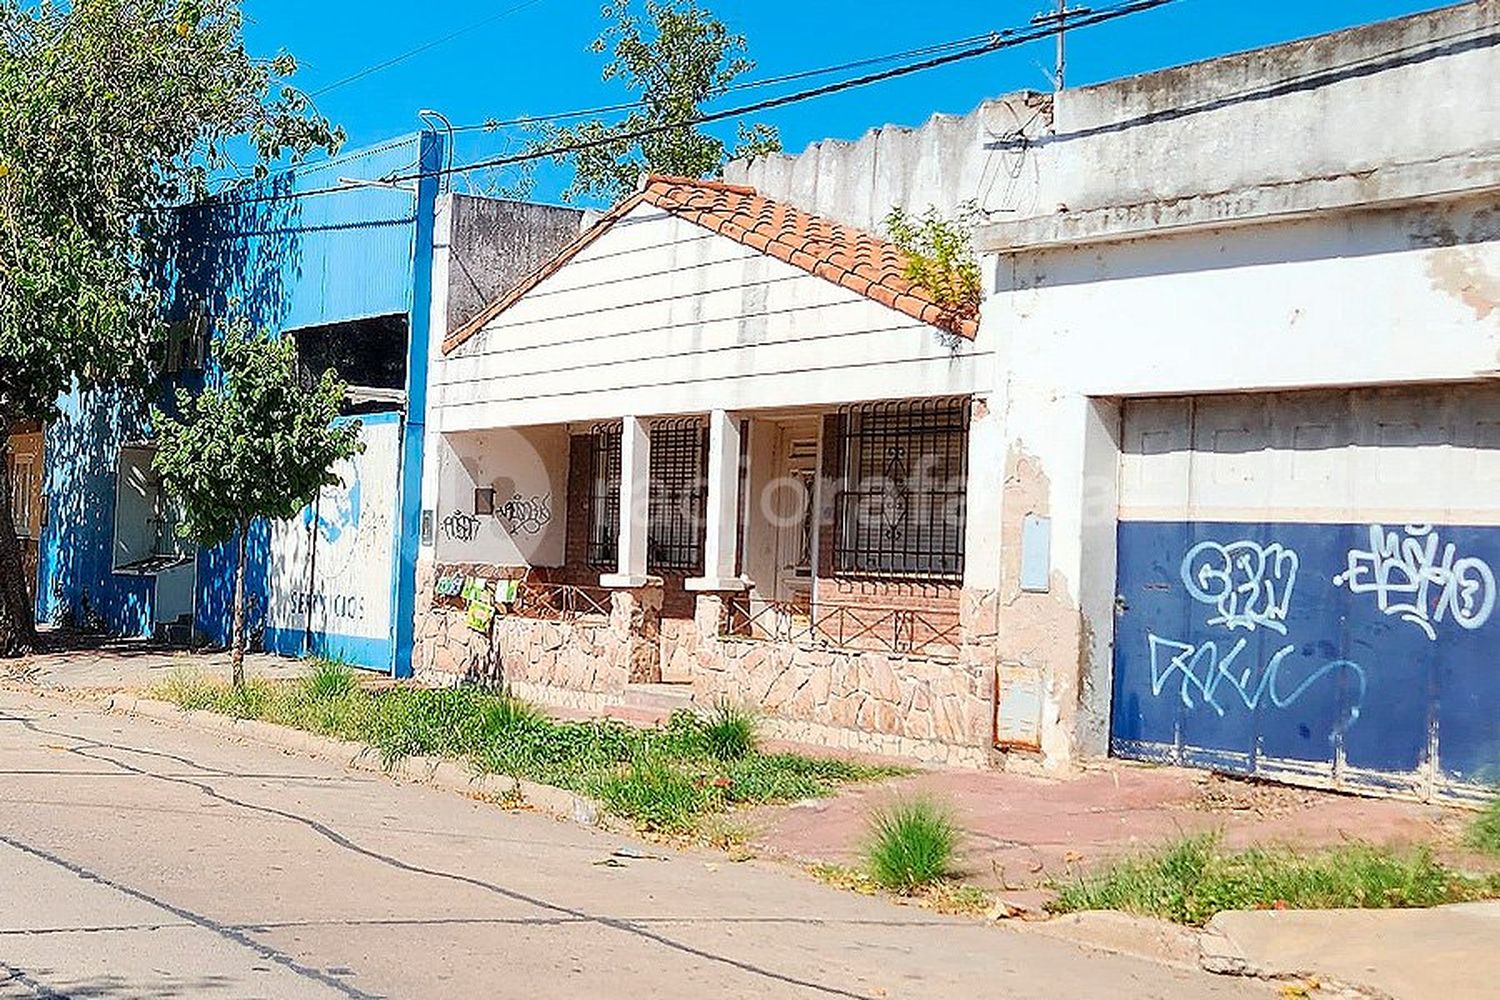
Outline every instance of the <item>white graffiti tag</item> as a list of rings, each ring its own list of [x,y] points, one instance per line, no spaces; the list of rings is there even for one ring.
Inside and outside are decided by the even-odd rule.
[[[1166,639],[1147,633],[1153,692],[1158,698],[1174,677],[1180,677],[1179,695],[1184,707],[1195,708],[1201,702],[1223,717],[1228,711],[1219,699],[1221,694],[1236,696],[1247,709],[1255,710],[1264,700],[1279,710],[1291,706],[1319,681],[1343,672],[1353,686],[1348,698],[1349,705],[1348,718],[1340,723],[1336,730],[1341,731],[1358,720],[1366,689],[1364,668],[1349,660],[1333,660],[1313,669],[1293,685],[1291,678],[1283,679],[1282,673],[1298,668],[1285,662],[1296,647],[1289,643],[1275,651],[1257,679],[1255,666],[1237,663],[1247,644],[1247,639],[1240,638],[1222,655],[1217,642],[1210,640],[1195,644]]]
[[[1181,577],[1190,595],[1199,602],[1216,606],[1218,614],[1205,624],[1252,630],[1262,626],[1285,635],[1287,630],[1285,622],[1299,566],[1298,553],[1275,542],[1265,545],[1249,540],[1239,540],[1226,545],[1211,541],[1201,542],[1188,551],[1181,565]]]
[[[1375,593],[1378,607],[1385,615],[1394,615],[1419,627],[1430,640],[1436,640],[1436,624],[1449,618],[1468,631],[1480,627],[1490,618],[1496,603],[1496,579],[1488,563],[1477,557],[1456,558],[1456,545],[1442,542],[1432,525],[1412,524],[1398,530],[1375,524],[1369,526],[1369,548],[1349,550],[1345,571],[1333,577],[1334,585],[1347,587],[1352,594]]]

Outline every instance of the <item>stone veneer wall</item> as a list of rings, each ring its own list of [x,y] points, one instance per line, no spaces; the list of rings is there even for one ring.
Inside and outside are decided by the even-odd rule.
[[[960,607],[965,637],[957,659],[823,648],[805,644],[719,637],[722,601],[710,594],[699,597],[693,690],[694,703],[705,708],[722,701],[749,706],[761,713],[769,735],[813,744],[961,766],[984,766],[990,761],[993,738],[994,631],[985,636],[986,618],[993,622],[994,594],[967,594]]]
[[[472,565],[436,566],[429,562],[418,568],[418,594],[426,599],[418,613],[413,661],[416,678],[431,683],[481,682],[506,685],[517,695],[540,703],[597,712],[618,701],[627,683],[658,680],[661,674],[657,638],[661,598],[659,586],[612,592],[610,615],[582,616],[570,623],[497,614],[487,635],[467,627],[464,609],[432,601],[432,589],[438,574],[456,573],[496,580],[514,572],[504,567]]]
[[[723,700],[757,710],[768,737],[957,766],[982,767],[993,760],[997,601],[995,592],[964,591],[958,604],[963,636],[955,658],[832,649],[805,644],[720,637],[723,602],[718,595],[699,595],[691,628],[660,619],[661,587],[613,593],[610,617],[586,617],[570,623],[497,616],[488,637],[467,628],[462,610],[429,603],[418,624],[414,661],[419,679],[440,682],[474,679],[505,683],[517,694],[538,703],[594,712],[619,704],[628,683],[662,679],[691,682],[694,705],[707,710]],[[502,575],[496,567],[442,567],[443,571],[491,577]],[[419,593],[430,595],[437,567],[419,568]]]

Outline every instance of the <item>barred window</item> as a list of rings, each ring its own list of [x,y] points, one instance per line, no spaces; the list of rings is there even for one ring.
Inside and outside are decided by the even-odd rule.
[[[594,428],[590,436],[589,452],[586,559],[590,565],[613,569],[617,562],[618,545],[622,431],[620,425],[604,425]]]
[[[654,570],[701,572],[706,525],[707,432],[699,420],[693,419],[677,421],[656,421],[651,426],[648,515],[648,568]],[[590,438],[587,517],[587,558],[590,565],[613,568],[617,564],[620,502],[622,429],[618,424],[595,427]]]
[[[839,455],[842,462],[842,483],[837,499],[834,554],[835,572],[846,575],[891,576],[949,581],[962,580],[966,512],[969,406],[966,398],[868,404],[846,408],[840,413]]]
[[[648,550],[648,567],[657,570],[699,572],[702,568],[706,530],[707,431],[699,420],[655,421],[651,427]]]

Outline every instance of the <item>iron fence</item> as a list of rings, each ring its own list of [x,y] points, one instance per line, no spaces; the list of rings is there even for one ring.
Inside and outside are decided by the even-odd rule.
[[[599,587],[588,587],[568,584],[526,580],[517,587],[516,601],[505,607],[505,615],[528,619],[567,622],[590,616],[608,618],[611,613],[611,589]]]
[[[960,626],[956,614],[903,607],[851,604],[774,601],[741,596],[726,601],[720,624],[720,638],[787,642],[852,651],[878,651],[902,654],[918,654],[941,659],[957,659],[960,640]]]

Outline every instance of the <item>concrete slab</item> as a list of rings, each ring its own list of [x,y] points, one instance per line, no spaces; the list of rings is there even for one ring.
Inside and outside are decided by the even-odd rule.
[[[1201,938],[1203,967],[1213,971],[1270,977],[1315,974],[1360,988],[1373,995],[1408,1000],[1443,998],[1474,1000],[1500,997],[1500,902],[1485,902],[1416,910],[1264,911],[1219,913],[1209,924]]]

